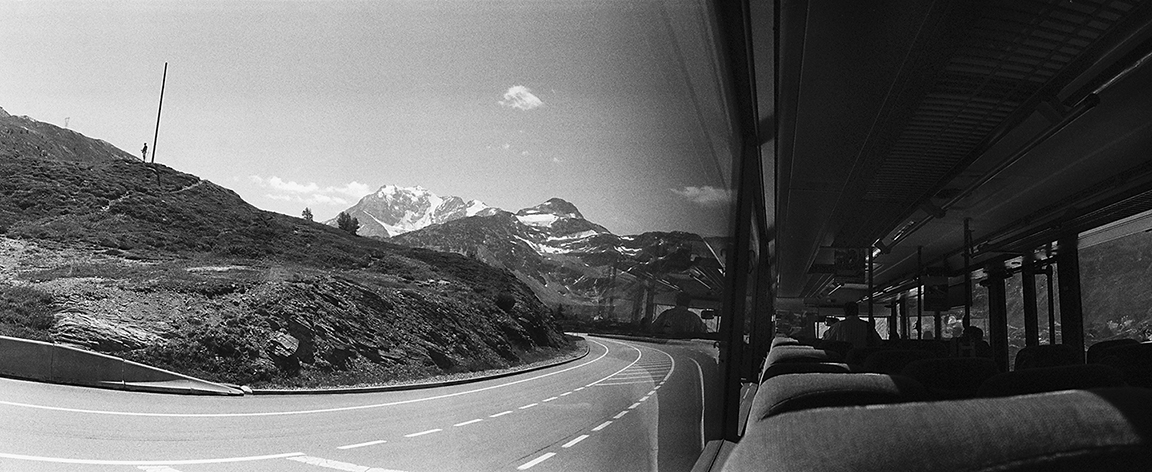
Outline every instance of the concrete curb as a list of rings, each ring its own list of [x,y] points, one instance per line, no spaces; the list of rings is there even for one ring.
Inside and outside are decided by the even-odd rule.
[[[497,374],[445,381],[385,386],[307,389],[251,389],[251,394],[260,395],[306,395],[339,394],[370,393],[402,391],[458,385],[501,378],[550,368],[580,360],[586,357],[590,351],[589,345],[585,344],[584,352],[573,358],[552,362],[547,364],[521,370],[510,371]]]
[[[243,391],[223,385],[127,360],[114,356],[46,342],[0,336],[0,376],[63,384],[146,392],[203,395],[223,395],[236,396],[243,395]]]

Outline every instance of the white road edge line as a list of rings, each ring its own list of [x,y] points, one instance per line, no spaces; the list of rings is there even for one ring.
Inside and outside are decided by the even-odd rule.
[[[630,368],[634,365],[640,361],[643,356],[642,351],[638,348],[629,344],[623,343],[619,343],[634,349],[638,355],[636,360],[635,360],[623,368],[606,377],[591,383],[586,386],[591,387],[612,377]]]
[[[629,411],[630,410],[626,410],[622,411],[613,417],[613,419],[619,419],[626,415]]]
[[[522,465],[517,468],[519,470],[526,470],[533,467],[538,464],[556,455],[556,453],[550,452],[544,454],[537,458]]]
[[[139,466],[138,469],[143,470],[147,472],[180,472],[179,470],[166,466]]]
[[[605,422],[599,425],[592,429],[592,431],[599,431],[603,429],[612,423],[614,421],[605,421]]]
[[[586,434],[579,436],[565,444],[560,447],[564,448],[569,448],[577,444],[585,439],[589,437],[589,435]]]
[[[494,418],[513,413],[513,411],[506,411],[499,413],[488,416],[491,418]]]
[[[705,448],[705,420],[704,415],[706,406],[705,403],[705,392],[704,377],[700,363],[692,358],[688,358],[698,367],[700,386],[700,396],[701,402],[700,427],[701,449]]]
[[[452,425],[455,427],[459,427],[471,424],[477,423],[483,421],[482,419],[474,419],[472,420],[459,423]]]
[[[227,463],[278,459],[305,455],[302,452],[257,456],[211,459],[187,460],[153,460],[149,461],[141,460],[115,460],[81,459],[60,458],[33,456],[5,453],[0,452],[0,458],[7,459],[70,464],[97,465],[150,466],[161,466],[211,464]]]
[[[38,405],[0,400],[0,405],[5,405],[77,413],[128,416],[153,417],[192,417],[199,418],[280,416],[325,413],[370,409],[415,403],[461,396],[514,385],[552,376],[586,366],[602,359],[611,351],[607,345],[591,339],[587,340],[604,348],[605,352],[593,360],[571,367],[527,378],[496,385],[458,392],[419,398],[384,403],[319,409],[271,412],[227,413],[159,413],[94,410]],[[629,345],[623,344],[629,347],[636,348]],[[154,465],[164,465],[158,463]]]
[[[442,431],[442,429],[436,428],[438,429],[433,429],[425,431],[414,433],[408,434],[403,437],[410,438],[416,437],[420,436],[434,433]]]
[[[361,443],[342,446],[338,446],[337,449],[345,450],[374,445],[385,443],[388,442],[385,440],[377,440]]]

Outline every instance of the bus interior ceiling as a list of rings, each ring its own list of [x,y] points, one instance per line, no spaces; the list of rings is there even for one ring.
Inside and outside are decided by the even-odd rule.
[[[964,226],[968,223],[975,247],[967,269],[980,268],[1107,222],[1152,209],[1152,198],[1136,198],[1152,190],[1152,87],[1152,66],[1139,67],[1152,51],[1149,5],[1136,2],[932,2],[875,3],[780,2],[776,219],[777,299],[784,306],[835,304],[867,298],[866,279],[828,295],[838,284],[834,268],[836,250],[875,250],[873,284],[878,290],[914,280],[921,266],[946,267],[952,276],[963,272]],[[1109,214],[1086,217],[1106,207]]]
[[[1078,367],[1085,367],[1076,248],[1094,231],[1098,240],[1152,228],[1152,163],[1152,45],[1152,2],[1109,0],[823,2],[780,0],[773,2],[745,2],[747,56],[754,59],[754,78],[744,92],[736,67],[736,97],[755,98],[767,237],[751,241],[767,254],[768,286],[770,307],[752,307],[752,350],[762,370],[751,382],[759,385],[744,434],[723,470],[969,470],[1048,470],[1046,465],[1069,470],[1140,469],[1152,464],[1152,427],[1147,403],[1152,391],[1135,387],[1113,398],[1111,393],[999,399],[964,397],[860,376],[849,386],[838,373],[863,371],[831,347],[761,334],[757,319],[780,313],[800,314],[859,301],[862,316],[894,317],[901,298],[922,290],[922,277],[930,273],[964,289],[959,305],[971,304],[971,292],[986,289],[992,359],[975,367],[1009,375],[1003,280],[1030,258],[1058,270],[1064,343],[1079,352]],[[1113,455],[1089,453],[1071,436],[1085,436],[1086,422],[1048,430],[1034,418],[1076,416],[1102,398],[1120,415],[1098,431],[1131,424]],[[970,398],[968,401],[847,410],[831,416],[816,410],[773,416],[794,408]],[[907,321],[893,319],[900,328],[883,334],[912,337]],[[976,434],[981,429],[1018,431],[1019,435]],[[1047,443],[1029,444],[1028,435],[1044,437]],[[1038,343],[1034,326],[1029,333],[1029,346]],[[933,443],[944,436],[957,440],[954,444]],[[930,434],[938,427],[950,428],[948,434]],[[1031,411],[1029,418],[1002,413]],[[1015,448],[995,445],[1010,438]],[[986,424],[963,427],[971,418]]]

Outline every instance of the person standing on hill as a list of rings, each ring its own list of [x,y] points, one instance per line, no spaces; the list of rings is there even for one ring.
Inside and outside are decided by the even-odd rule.
[[[147,143],[144,143],[142,150],[142,157],[144,162],[148,162],[147,161],[148,146]]]
[[[879,345],[881,341],[880,336],[868,322],[859,318],[858,308],[854,302],[843,304],[845,319],[831,326],[825,334],[824,339],[838,341],[851,342],[854,348],[859,348]]]

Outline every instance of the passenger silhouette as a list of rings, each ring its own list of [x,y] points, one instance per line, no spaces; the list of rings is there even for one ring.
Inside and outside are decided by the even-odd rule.
[[[854,302],[844,303],[845,319],[831,326],[823,338],[827,340],[850,342],[854,348],[859,348],[880,345],[881,338],[874,328],[866,321],[859,318],[858,308]]]
[[[969,326],[963,329],[962,335],[951,340],[951,347],[953,355],[957,357],[992,357],[991,347],[987,342],[983,340],[983,330],[975,326]]]
[[[825,340],[829,340],[832,333],[831,328],[841,321],[837,318],[832,316],[828,316],[824,318],[824,322],[827,329],[822,333],[821,339]]]
[[[703,333],[708,330],[702,320],[693,312],[687,309],[692,297],[688,294],[681,292],[676,295],[676,306],[661,313],[652,324],[652,330],[656,333],[673,334],[696,333]]]

